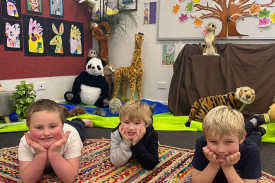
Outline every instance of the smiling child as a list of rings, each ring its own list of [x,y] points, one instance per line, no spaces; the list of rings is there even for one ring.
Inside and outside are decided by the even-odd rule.
[[[158,150],[158,134],[154,129],[152,125],[152,114],[149,107],[146,103],[141,102],[137,100],[133,100],[124,104],[120,110],[119,114],[120,120],[120,124],[112,131],[111,136],[111,148],[110,157],[111,161],[115,166],[119,166],[123,165],[128,162],[131,157],[136,157],[139,161],[144,169],[152,170],[159,163]]]
[[[253,116],[244,122],[244,117],[240,112],[227,106],[219,106],[209,111],[203,121],[202,127],[204,135],[197,140],[194,157],[192,163],[194,169],[192,175],[192,182],[195,183],[199,182],[208,183],[214,182],[216,183],[220,182],[222,183],[231,182],[233,183],[244,182],[248,183],[257,182],[257,178],[261,177],[261,168],[260,155],[258,145],[261,141],[261,137],[266,133],[267,127],[265,124],[270,122],[269,118],[267,114]]]
[[[65,120],[62,109],[56,102],[46,99],[40,99],[32,104],[28,109],[26,118],[29,131],[21,138],[18,151],[19,167],[20,179],[24,182],[32,183],[33,182],[37,182],[43,174],[45,168],[52,168],[55,173],[62,182],[74,182],[75,179],[78,173],[81,151],[83,146],[82,142],[85,140],[86,136],[85,128],[94,126],[91,120],[85,119],[82,120],[77,118],[70,121]]]

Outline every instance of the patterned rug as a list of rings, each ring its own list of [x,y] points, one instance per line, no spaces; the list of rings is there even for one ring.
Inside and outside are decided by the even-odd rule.
[[[160,163],[156,166],[154,170],[149,171],[143,169],[139,163],[135,159],[131,159],[128,163],[120,167],[116,167],[112,165],[109,158],[110,154],[110,139],[90,139],[85,142],[82,154],[79,174],[75,182],[142,182],[191,182],[190,179],[192,171],[191,162],[194,154],[193,150],[182,149],[163,145],[160,145],[159,152]],[[17,155],[17,151],[18,147],[12,147],[0,149],[0,182],[21,182],[19,176],[19,171]],[[39,182],[60,182],[52,171],[46,171]],[[264,172],[262,172],[262,177],[257,182],[275,182],[275,177]]]

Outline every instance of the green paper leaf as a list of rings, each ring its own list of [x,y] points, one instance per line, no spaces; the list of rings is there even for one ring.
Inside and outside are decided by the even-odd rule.
[[[193,3],[192,2],[188,2],[186,6],[185,7],[187,12],[192,12],[193,7]]]
[[[262,18],[265,17],[269,17],[270,13],[270,11],[269,11],[265,8],[261,11],[259,11],[258,17]]]

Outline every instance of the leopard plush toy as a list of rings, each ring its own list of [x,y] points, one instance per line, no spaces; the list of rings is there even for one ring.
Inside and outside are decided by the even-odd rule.
[[[236,92],[230,92],[226,94],[222,95],[210,96],[203,98],[201,98],[193,104],[190,111],[189,118],[185,125],[189,127],[191,123],[192,120],[202,122],[204,118],[207,113],[208,112],[215,107],[222,105],[225,105],[231,107],[240,111],[248,104],[250,104],[254,101],[255,97],[255,92],[252,88],[245,86],[236,89]]]

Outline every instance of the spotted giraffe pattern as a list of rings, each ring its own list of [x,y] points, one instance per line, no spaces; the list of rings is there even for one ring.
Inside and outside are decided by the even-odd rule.
[[[144,38],[144,34],[142,33],[137,33],[139,34],[135,34],[135,48],[132,60],[132,63],[130,67],[121,67],[116,69],[114,73],[114,81],[113,98],[116,98],[117,93],[121,86],[121,93],[122,97],[120,101],[125,102],[126,96],[126,90],[127,84],[129,81],[130,95],[130,100],[134,100],[133,99],[135,88],[137,85],[138,99],[141,100],[141,92],[142,78],[144,71],[142,65],[142,60],[141,51],[142,45]]]

